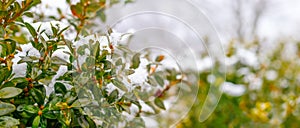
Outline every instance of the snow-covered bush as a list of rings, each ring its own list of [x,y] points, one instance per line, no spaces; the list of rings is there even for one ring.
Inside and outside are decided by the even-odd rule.
[[[21,2],[13,0],[5,0],[0,5],[0,48],[0,127],[106,127],[144,127],[145,125],[141,115],[157,114],[162,110],[168,109],[164,102],[176,92],[168,93],[171,88],[176,88],[175,86],[183,81],[184,75],[176,69],[165,66],[161,63],[168,56],[161,54],[155,54],[151,52],[147,52],[143,53],[130,50],[127,46],[120,43],[125,37],[123,34],[115,33],[110,29],[106,32],[102,34],[92,34],[88,32],[88,20],[99,16],[104,22],[105,18],[103,10],[108,7],[105,0],[82,0],[76,3],[73,3],[67,0],[72,14],[65,14],[58,8],[59,18],[51,17],[50,18],[61,21],[66,21],[63,25],[58,22],[48,22],[28,23],[32,19],[41,18],[42,13],[29,11],[42,1],[36,0],[25,0]],[[110,6],[115,3],[111,1]],[[125,3],[131,2],[127,0]]]

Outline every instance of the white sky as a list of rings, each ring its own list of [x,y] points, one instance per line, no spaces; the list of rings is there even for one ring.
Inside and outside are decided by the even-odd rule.
[[[286,36],[289,37],[291,36],[298,39],[300,38],[298,33],[300,32],[300,0],[266,0],[270,2],[267,4],[268,8],[263,16],[261,23],[258,27],[259,27],[258,31],[259,35],[265,37],[270,38]],[[226,38],[230,37],[230,31],[232,31],[232,26],[235,19],[232,14],[232,5],[235,0],[191,0],[196,2],[198,5],[207,15],[210,18],[220,34]],[[252,11],[248,9],[245,11]],[[245,19],[246,23],[248,19]]]
[[[300,40],[299,32],[300,34],[300,0],[269,0],[268,8],[266,12],[263,16],[261,23],[258,27],[259,27],[258,32],[260,36],[268,38],[285,37],[292,37]],[[213,24],[217,29],[222,38],[227,39],[231,39],[232,35],[235,20],[235,18],[232,14],[232,5],[235,0],[190,0],[195,2],[200,9],[210,18]],[[47,8],[46,14],[53,14],[57,13],[56,11],[56,7],[60,7],[64,11],[68,11],[69,15],[71,13],[64,0],[42,0],[43,5],[44,4],[51,8]],[[79,0],[70,0],[74,3]],[[252,11],[249,8],[248,11]],[[244,21],[247,22],[247,19]]]

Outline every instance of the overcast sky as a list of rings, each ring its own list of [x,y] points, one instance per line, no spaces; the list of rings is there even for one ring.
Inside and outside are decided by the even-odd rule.
[[[262,17],[261,22],[258,27],[258,35],[269,38],[279,37],[286,36],[290,37],[291,36],[298,39],[300,38],[298,33],[300,32],[300,0],[267,0],[268,2],[266,11]],[[192,0],[197,3],[199,7],[203,10],[212,21],[214,25],[218,30],[222,34],[226,36],[230,36],[230,31],[232,31],[233,24],[236,17],[232,16],[232,5],[235,0]],[[245,8],[244,11],[251,11],[251,8]],[[247,22],[248,18],[247,16],[244,20],[244,22]],[[244,1],[246,0],[241,0]]]
[[[300,39],[299,35],[300,31],[300,0],[269,0],[268,7],[262,18],[261,22],[258,27],[258,34],[263,37],[270,38],[287,36],[285,37],[292,37],[298,39]],[[195,2],[200,9],[210,18],[213,24],[217,29],[223,38],[231,38],[235,20],[236,20],[232,13],[232,5],[235,0],[190,0]],[[56,13],[56,7],[60,7],[64,11],[69,11],[66,4],[64,0],[42,0],[45,5],[49,5],[50,7],[46,14],[52,13]],[[245,8],[246,11],[251,11],[251,8]],[[75,4],[76,0],[70,0]],[[244,19],[246,23],[248,19]],[[52,10],[51,7],[55,7]]]

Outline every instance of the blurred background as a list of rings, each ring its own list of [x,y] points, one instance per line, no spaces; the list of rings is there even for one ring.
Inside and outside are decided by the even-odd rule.
[[[276,0],[255,0],[251,1],[243,0],[231,0],[227,1],[217,0],[198,0],[196,3],[211,20],[220,36],[225,49],[227,70],[226,75],[226,86],[224,89],[224,93],[216,109],[206,122],[201,123],[197,120],[198,116],[195,111],[199,111],[196,106],[191,112],[189,116],[178,126],[182,127],[299,127],[299,105],[300,101],[299,92],[299,61],[299,21],[300,19],[298,15],[300,11],[298,7],[300,5],[299,1],[293,0],[286,1]],[[207,85],[209,84],[206,79],[206,75],[200,75],[200,90],[198,97],[198,101],[194,106],[203,104],[203,98],[207,92]]]

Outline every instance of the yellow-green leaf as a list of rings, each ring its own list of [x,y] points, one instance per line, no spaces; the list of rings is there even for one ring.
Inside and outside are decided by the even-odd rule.
[[[127,92],[128,90],[126,86],[123,84],[125,83],[123,83],[119,80],[118,79],[114,79],[113,81],[112,79],[112,83],[118,88],[122,90]]]
[[[0,90],[0,99],[5,99],[14,97],[18,95],[22,92],[22,89],[21,89],[14,87],[6,87]]]
[[[19,120],[9,116],[2,116],[4,117],[0,117],[0,127],[3,128],[11,128],[16,127],[20,124]]]
[[[7,16],[8,12],[6,11],[0,11],[0,18],[2,18],[6,16]]]
[[[38,128],[38,127],[40,123],[40,116],[36,116],[33,121],[32,126],[32,128]]]
[[[90,104],[91,102],[91,100],[87,98],[82,98],[77,100],[70,106],[73,107],[84,107]]]
[[[15,111],[16,108],[15,107],[13,104],[2,102],[0,100],[0,116],[8,114],[14,111]]]
[[[25,25],[26,27],[29,31],[32,36],[35,37],[37,36],[37,34],[34,28],[35,27],[32,27],[29,23],[25,22]]]
[[[135,69],[139,67],[140,63],[140,56],[141,54],[140,53],[136,53],[133,57],[132,59],[132,63],[130,68],[131,68]]]
[[[128,69],[126,71],[125,69],[125,74],[128,75],[134,74],[136,72],[134,70]]]

